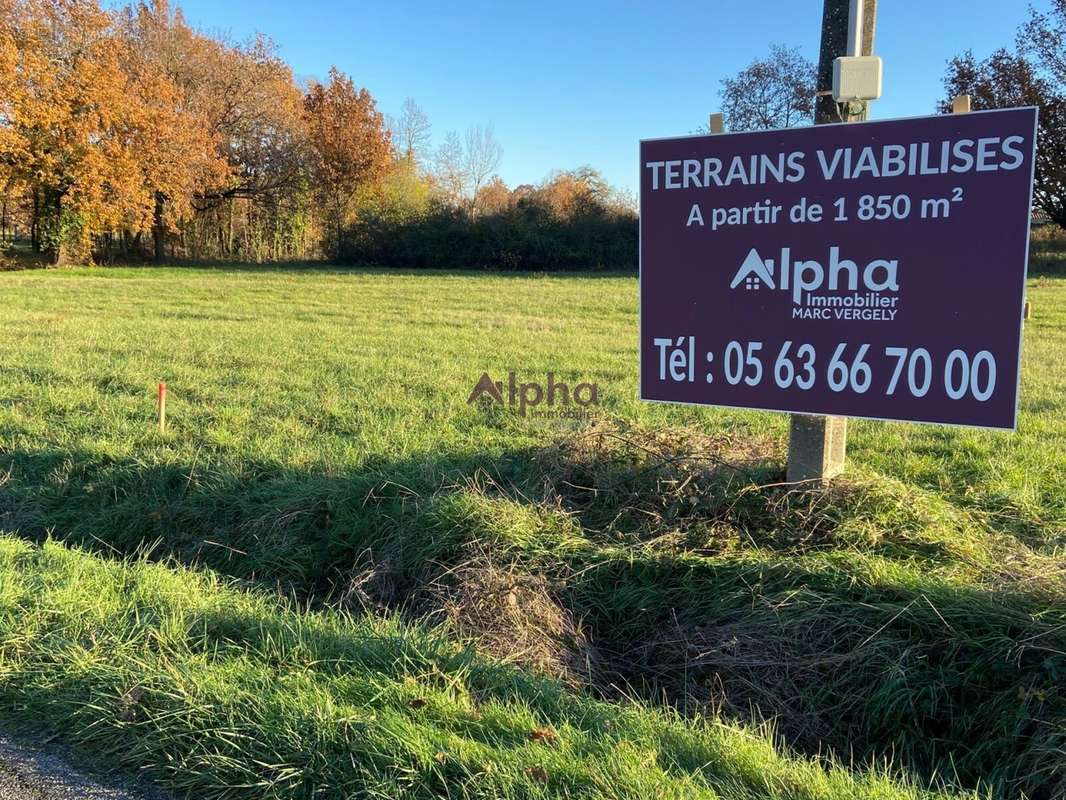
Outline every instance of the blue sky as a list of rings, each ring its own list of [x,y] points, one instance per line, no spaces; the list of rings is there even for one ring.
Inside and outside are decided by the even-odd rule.
[[[244,39],[259,30],[273,39],[298,76],[324,77],[333,63],[371,91],[383,112],[395,115],[406,96],[414,97],[431,119],[435,143],[451,128],[461,131],[471,124],[492,123],[505,151],[499,172],[509,185],[539,182],[553,169],[590,165],[602,171],[613,184],[635,191],[638,176],[637,143],[642,138],[689,134],[717,108],[720,81],[767,52],[770,42],[797,46],[812,60],[817,57],[822,0],[703,0],[699,2],[572,2],[503,0],[435,2],[307,0],[299,3],[256,0],[176,0],[195,27]],[[1010,43],[1028,7],[1024,0],[880,0],[876,51],[885,61],[884,97],[870,108],[874,119],[931,113],[940,94],[946,59],[969,47],[981,56]]]

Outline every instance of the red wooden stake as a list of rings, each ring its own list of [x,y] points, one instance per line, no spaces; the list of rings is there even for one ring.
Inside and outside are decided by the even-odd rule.
[[[158,394],[159,430],[160,434],[165,434],[166,416],[166,405],[167,387],[165,382],[158,383]]]

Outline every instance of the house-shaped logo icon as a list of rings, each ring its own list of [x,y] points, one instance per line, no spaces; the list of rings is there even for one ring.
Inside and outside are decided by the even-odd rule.
[[[502,389],[502,383],[494,383],[486,371],[480,378],[469,397],[466,403],[471,404],[477,402],[480,398],[486,397],[499,404],[503,404]]]
[[[776,288],[773,276],[773,260],[763,261],[757,250],[753,248],[748,255],[732,280],[729,288],[736,288],[743,282],[746,290],[758,290],[763,282],[771,289]]]

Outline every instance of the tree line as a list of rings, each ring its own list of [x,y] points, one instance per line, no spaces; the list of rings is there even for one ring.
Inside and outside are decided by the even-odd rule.
[[[342,262],[416,267],[491,268],[513,270],[637,269],[639,240],[637,218],[627,198],[619,198],[596,171],[589,168],[554,173],[539,186],[521,185],[511,190],[496,176],[478,187],[473,177],[467,178],[471,185],[456,203],[445,195],[405,190],[401,184],[417,180],[406,163],[386,183],[386,189],[360,210],[339,243],[337,258]]]
[[[403,266],[454,266],[531,268],[635,266],[636,219],[632,201],[611,189],[593,169],[554,173],[538,186],[507,187],[496,173],[503,152],[489,124],[447,134],[439,148],[432,150],[429,119],[411,98],[396,118],[386,118],[368,90],[334,68],[325,80],[298,81],[271,41],[261,36],[241,43],[197,30],[163,0],[104,10],[97,0],[0,0],[0,239],[24,236],[33,250],[52,263],[84,263],[135,258],[263,261],[325,258]]]
[[[949,111],[951,97],[964,94],[971,95],[973,110],[982,110],[1021,106],[1039,107],[1038,142],[1034,181],[1034,206],[1059,227],[1066,228],[1066,0],[1053,0],[1047,13],[1030,8],[1029,18],[1016,33],[1014,46],[1000,48],[986,58],[979,59],[969,50],[950,60],[944,82],[947,95],[939,110]]]
[[[1049,220],[1066,229],[1066,0],[1053,0],[1045,13],[1030,7],[1028,19],[1017,32],[1013,47],[1003,47],[981,60],[968,50],[949,60],[943,81],[945,95],[936,108],[941,113],[950,113],[953,97],[970,94],[974,111],[1035,105],[1040,109],[1033,206]],[[732,130],[778,129],[810,124],[816,100],[816,66],[796,49],[773,45],[768,56],[756,59],[737,74],[722,80],[719,94],[726,125]]]

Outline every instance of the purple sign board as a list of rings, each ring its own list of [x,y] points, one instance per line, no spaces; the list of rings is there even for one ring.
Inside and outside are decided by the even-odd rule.
[[[651,140],[641,142],[640,392],[647,400],[1013,429],[1016,425],[1021,338],[1037,119],[1036,108],[1018,109],[747,133]]]

